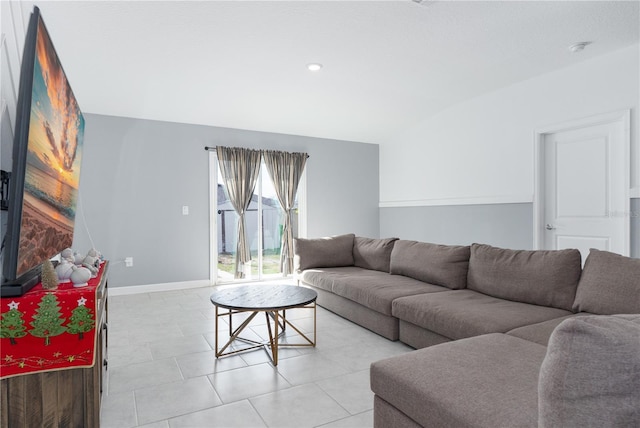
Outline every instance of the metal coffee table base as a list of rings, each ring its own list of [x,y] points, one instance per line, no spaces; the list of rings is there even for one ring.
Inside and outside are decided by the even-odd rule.
[[[215,306],[216,325],[215,338],[216,358],[222,357],[261,348],[267,353],[274,365],[278,365],[278,351],[280,347],[316,347],[316,303],[314,302],[308,305],[295,307],[297,309],[302,308],[313,309],[313,340],[310,339],[286,318],[286,309],[280,310],[234,310],[228,309],[227,312],[219,312],[219,307]],[[240,336],[242,332],[259,313],[264,313],[266,318],[269,340],[260,342],[250,339],[244,338]],[[229,340],[220,349],[219,345],[218,318],[228,316],[229,330]],[[291,327],[306,342],[302,343],[281,343],[280,339],[286,332],[286,326]],[[235,314],[245,313],[250,311],[251,315],[236,328],[233,330],[232,317]],[[242,341],[250,346],[225,352],[234,341]],[[273,329],[271,321],[273,319]]]

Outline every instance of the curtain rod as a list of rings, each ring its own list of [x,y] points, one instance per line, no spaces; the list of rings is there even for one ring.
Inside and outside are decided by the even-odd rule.
[[[216,151],[217,149],[217,147],[216,146],[210,147],[212,146],[206,146],[204,147],[205,151]],[[308,154],[307,153],[307,158],[311,157]],[[259,150],[262,152],[267,151],[265,150]]]

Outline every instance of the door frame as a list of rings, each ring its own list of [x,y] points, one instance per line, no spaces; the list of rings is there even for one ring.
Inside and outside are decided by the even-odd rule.
[[[624,213],[625,217],[624,226],[624,248],[627,256],[630,252],[630,219],[627,214],[630,210],[630,123],[631,109],[625,109],[612,112],[573,120],[543,127],[534,131],[534,187],[533,210],[533,239],[534,249],[542,249],[544,241],[544,230],[545,188],[545,150],[544,145],[545,137],[550,134],[592,126],[615,123],[623,127],[624,165],[618,166],[623,169],[625,178],[624,191]]]
[[[217,259],[218,255],[217,244],[217,208],[217,187],[212,186],[212,184],[217,178],[218,168],[217,159],[213,150],[208,150],[209,172],[209,202],[210,206],[209,211],[209,264],[210,270],[209,279],[210,285],[214,286],[217,285]]]

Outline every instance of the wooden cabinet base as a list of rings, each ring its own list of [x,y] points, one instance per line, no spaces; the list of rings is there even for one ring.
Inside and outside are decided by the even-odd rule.
[[[100,397],[99,390],[94,391],[96,376],[94,368],[72,369],[53,372],[39,373],[6,379],[1,381],[2,409],[2,426],[9,428],[56,427],[98,427],[100,414]]]
[[[98,428],[100,424],[100,409],[103,386],[106,382],[107,318],[107,267],[106,265],[100,285],[97,290],[98,307],[95,355],[96,361],[93,367],[69,369],[12,377],[0,381],[0,427],[5,428],[63,427],[78,428]]]

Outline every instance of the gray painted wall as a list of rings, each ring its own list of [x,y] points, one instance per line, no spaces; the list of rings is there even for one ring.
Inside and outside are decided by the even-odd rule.
[[[396,208],[381,208],[380,213],[380,237],[390,237],[454,245],[467,245],[474,242],[483,243],[505,248],[520,249],[533,249],[533,206],[530,202],[521,204],[469,205]],[[640,199],[631,199],[631,257],[640,258]]]
[[[315,237],[352,232],[364,236],[378,237],[379,227],[378,145],[193,125],[86,114],[86,131],[80,190],[80,201],[75,232],[74,247],[83,252],[91,248],[91,237],[97,249],[113,262],[110,277],[111,287],[209,279],[209,210],[208,155],[203,147],[220,145],[307,152],[310,156],[307,163],[308,237]],[[128,256],[134,257],[134,266],[127,269],[121,261]],[[183,205],[190,206],[190,214],[184,217],[180,211]]]

